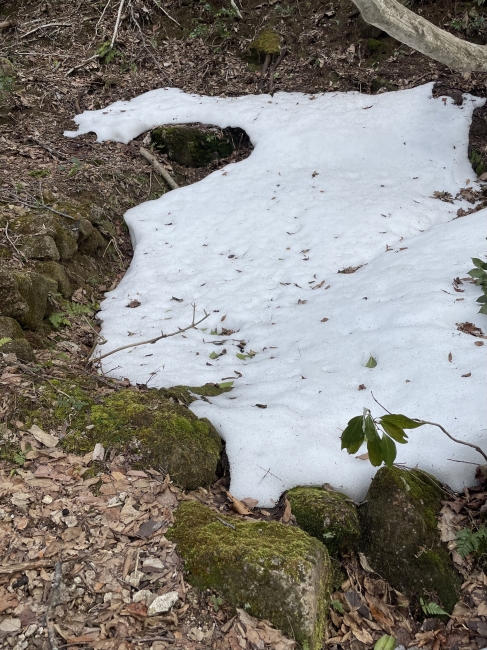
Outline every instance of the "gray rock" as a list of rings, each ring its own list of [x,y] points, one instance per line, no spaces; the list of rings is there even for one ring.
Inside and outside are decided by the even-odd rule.
[[[53,238],[48,235],[27,235],[22,238],[22,243],[19,249],[27,259],[52,260],[56,261],[60,259],[60,255]]]
[[[222,516],[197,501],[182,502],[175,513],[175,524],[165,535],[177,543],[177,549],[184,561],[189,583],[201,589],[215,589],[234,607],[243,607],[250,615],[269,620],[286,634],[293,637],[304,647],[314,650],[321,648],[326,626],[326,616],[332,581],[331,563],[326,547],[319,541],[298,528],[277,522],[247,521]]]

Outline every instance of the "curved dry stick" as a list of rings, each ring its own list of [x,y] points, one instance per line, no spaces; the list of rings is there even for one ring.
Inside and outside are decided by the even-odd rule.
[[[441,425],[437,423],[422,420],[418,419],[413,419],[413,421],[423,424],[428,424],[440,428],[443,433],[449,438],[456,443],[470,447],[474,449],[487,461],[487,456],[485,452],[481,448],[474,444],[459,440],[455,438]]]
[[[177,335],[195,327],[208,318],[211,315],[205,311],[205,316],[196,322],[194,321],[195,305],[193,305],[193,319],[192,323],[188,326],[175,332],[168,334],[162,334],[159,336],[152,339],[126,345],[115,349],[88,362],[89,364],[100,361],[105,358],[113,354],[122,350],[147,344],[153,344],[162,339]]]
[[[487,72],[487,46],[478,45],[458,38],[440,28],[406,8],[396,0],[352,0],[360,11],[364,20],[384,31],[395,39],[459,72]]]

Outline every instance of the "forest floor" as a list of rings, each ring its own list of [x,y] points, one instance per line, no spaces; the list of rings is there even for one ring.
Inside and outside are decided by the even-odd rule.
[[[115,228],[113,259],[107,278],[91,287],[91,304],[99,304],[105,291],[117,285],[131,261],[131,243],[122,215],[128,208],[167,192],[165,184],[138,152],[143,136],[126,145],[112,142],[97,144],[93,134],[66,140],[62,131],[73,129],[73,116],[165,85],[207,95],[235,96],[269,90],[271,78],[261,79],[262,62],[251,55],[248,47],[261,29],[274,28],[288,52],[272,75],[273,90],[311,93],[354,90],[369,94],[435,82],[437,94],[487,96],[487,74],[457,74],[366,25],[350,0],[331,2],[278,0],[237,2],[243,18],[239,19],[227,1],[170,0],[162,5],[154,0],[130,0],[124,4],[113,50],[108,47],[114,32],[120,2],[2,0],[0,14],[0,204],[21,206],[24,195],[41,199],[46,193],[100,206]],[[25,430],[18,404],[28,398],[34,407],[39,402],[39,383],[60,378],[68,388],[74,377],[93,375],[86,361],[96,340],[97,321],[89,315],[71,318],[71,326],[55,329],[46,337],[31,335],[38,362],[29,364],[0,358],[0,426],[31,453],[0,465],[0,637],[0,647],[21,649],[59,647],[220,649],[293,647],[268,624],[232,610],[214,593],[198,593],[185,582],[180,561],[164,534],[179,499],[198,499],[216,509],[239,516],[222,483],[184,495],[156,471],[138,472],[116,457],[95,466],[94,478],[81,479],[94,468],[92,455],[80,459],[38,442]],[[365,560],[352,557],[342,563],[343,580],[333,597],[329,633],[329,646],[366,650],[384,633],[394,635],[401,644],[432,650],[487,647],[487,576],[465,560],[459,567],[464,575],[463,596],[452,617],[416,619],[410,615],[404,597],[371,572]],[[456,34],[477,42],[486,42],[487,12],[481,5],[449,1],[413,5],[426,17]],[[446,539],[465,522],[477,522],[486,497],[483,485],[446,502],[440,524]],[[178,603],[169,613],[151,618],[142,604],[130,602],[135,586],[151,590],[152,580],[178,595]],[[487,169],[487,110],[477,109],[471,129],[469,153],[479,173]],[[160,157],[181,186],[201,179],[229,159],[195,170],[172,164]],[[285,501],[272,511],[254,510],[249,516],[290,522]],[[130,384],[101,378],[92,381],[101,394]],[[56,588],[55,570],[62,562],[63,588]],[[39,541],[48,529],[49,542],[39,553]],[[125,491],[123,507],[112,499]],[[149,579],[137,575],[139,566]],[[248,148],[233,157],[249,155]]]

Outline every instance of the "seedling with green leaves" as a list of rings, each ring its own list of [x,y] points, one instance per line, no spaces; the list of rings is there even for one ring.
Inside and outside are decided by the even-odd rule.
[[[352,418],[343,432],[341,437],[342,449],[346,449],[349,454],[353,454],[357,452],[365,441],[367,445],[368,457],[372,465],[377,467],[385,463],[388,467],[392,466],[397,455],[396,442],[406,444],[409,439],[404,429],[412,429],[422,426],[423,422],[411,419],[401,414],[388,414],[374,419],[369,409],[364,408],[363,415]]]
[[[482,314],[487,314],[487,261],[483,261],[478,258],[472,258],[472,262],[476,267],[467,273],[475,280],[475,283],[481,287],[483,294],[476,301],[482,305],[479,311]]]

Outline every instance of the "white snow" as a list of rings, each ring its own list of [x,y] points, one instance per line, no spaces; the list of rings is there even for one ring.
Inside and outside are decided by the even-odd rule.
[[[261,505],[272,505],[286,487],[329,483],[357,499],[362,498],[375,469],[340,450],[340,434],[349,419],[368,407],[376,416],[383,413],[369,392],[391,411],[438,422],[458,438],[485,446],[486,347],[473,345],[482,340],[458,331],[456,324],[469,321],[486,330],[485,316],[477,314],[479,288],[465,282],[462,294],[453,290],[452,279],[467,277],[472,257],[485,255],[485,210],[455,221],[460,201],[451,204],[432,198],[434,190],[455,193],[475,176],[467,158],[468,131],[473,108],[482,102],[467,95],[461,108],[449,98],[431,98],[432,85],[372,97],[358,93],[284,94],[223,98],[189,95],[174,89],[161,89],[74,118],[80,128],[67,136],[95,131],[99,141],[114,140],[125,142],[160,124],[194,122],[243,127],[256,147],[248,159],[215,172],[197,184],[177,190],[127,211],[126,216],[135,248],[134,260],[121,283],[102,303],[104,344],[99,353],[185,327],[191,322],[192,303],[197,304],[197,317],[211,313],[200,329],[111,355],[103,364],[105,373],[152,386],[197,385],[236,378],[232,392],[191,405],[196,415],[209,417],[226,441],[231,467],[231,491],[236,497],[256,497]],[[473,481],[474,466],[449,460],[481,461],[474,451],[449,441],[438,429],[426,426],[410,432],[410,444],[398,446],[398,462],[426,469],[457,489]],[[258,354],[246,360],[237,358],[239,340]],[[209,331],[223,327],[237,331],[231,336],[212,336]],[[353,274],[338,274],[339,269],[364,265]],[[374,369],[364,367],[371,354],[378,362]],[[135,298],[142,303],[136,310],[125,306]],[[209,353],[227,353],[212,361]]]

